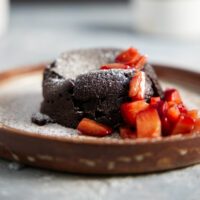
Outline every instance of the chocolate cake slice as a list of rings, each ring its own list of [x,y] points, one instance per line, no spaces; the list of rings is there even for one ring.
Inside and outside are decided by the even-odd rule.
[[[49,66],[47,66],[44,72],[43,83],[43,95],[44,99],[41,105],[41,113],[45,114],[52,118],[56,122],[64,126],[69,127],[76,128],[81,119],[85,117],[92,119],[100,123],[114,127],[119,126],[123,121],[120,112],[120,105],[131,100],[128,96],[128,90],[130,81],[137,71],[138,70],[132,69],[124,70],[120,69],[102,70],[98,70],[101,65],[114,62],[116,55],[123,51],[120,49],[97,49],[73,51],[65,53]],[[153,96],[162,96],[162,90],[158,82],[157,77],[151,65],[147,64],[142,68],[146,75],[146,87],[145,99],[148,101]]]

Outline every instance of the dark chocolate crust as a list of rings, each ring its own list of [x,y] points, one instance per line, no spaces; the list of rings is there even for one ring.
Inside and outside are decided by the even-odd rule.
[[[78,124],[83,117],[86,117],[109,126],[116,127],[123,123],[120,112],[120,104],[131,101],[131,100],[128,96],[128,90],[130,81],[137,71],[135,70],[122,70],[118,69],[112,70],[96,70],[106,61],[99,59],[99,65],[95,64],[97,69],[90,72],[81,74],[75,77],[69,78],[58,71],[63,67],[68,67],[58,65],[58,60],[45,68],[43,80],[43,95],[44,99],[41,105],[41,112],[51,117],[56,122],[64,126],[69,127],[76,128]],[[153,96],[162,96],[162,90],[158,82],[157,77],[151,65],[147,64],[142,69],[146,75],[146,92],[145,99],[148,100]],[[113,53],[111,56],[114,62],[115,53]],[[96,50],[90,50],[92,54]],[[107,52],[105,51],[99,51],[102,53]],[[116,52],[120,52],[119,50],[115,50]],[[96,53],[99,53],[98,49]],[[91,60],[91,65],[93,64]]]

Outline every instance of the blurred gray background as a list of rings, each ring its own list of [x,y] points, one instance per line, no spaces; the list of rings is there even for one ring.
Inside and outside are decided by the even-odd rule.
[[[32,64],[52,60],[58,56],[62,52],[71,49],[95,47],[122,47],[127,48],[132,45],[139,49],[142,52],[148,54],[151,62],[173,65],[192,70],[200,71],[200,39],[191,40],[193,39],[186,40],[177,38],[151,35],[137,32],[132,25],[132,12],[129,1],[91,1],[32,1],[12,0],[10,8],[10,18],[7,32],[0,39],[0,71],[19,66]]]

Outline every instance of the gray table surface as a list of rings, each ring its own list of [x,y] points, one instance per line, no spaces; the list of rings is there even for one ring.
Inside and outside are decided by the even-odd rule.
[[[133,45],[149,55],[151,62],[175,65],[180,67],[200,72],[200,40],[185,40],[144,35],[134,31],[131,24],[131,11],[128,4],[62,4],[58,5],[16,4],[11,7],[10,25],[7,34],[0,39],[0,72],[17,66],[26,65],[52,60],[62,52],[66,50],[72,49],[94,47],[122,47],[126,48]],[[52,200],[69,199],[76,200],[85,199],[89,200],[112,199],[146,199],[150,200],[157,199],[167,200],[171,199],[182,200],[187,199],[196,200],[200,200],[200,165],[169,172],[155,174],[135,176],[85,176],[66,173],[61,173],[28,167],[23,167],[13,163],[0,159],[0,200],[9,199]]]

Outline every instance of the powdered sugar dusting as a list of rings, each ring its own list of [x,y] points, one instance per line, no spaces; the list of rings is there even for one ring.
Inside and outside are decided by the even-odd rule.
[[[114,57],[121,52],[121,49],[111,49],[105,48],[107,49],[98,49],[90,50],[92,49],[84,50],[78,50],[64,53],[57,59],[55,64],[56,66],[57,67],[52,70],[54,71],[62,76],[66,78],[75,78],[79,75],[94,70],[98,69],[102,64],[114,62]]]
[[[31,132],[37,134],[62,137],[74,137],[96,139],[92,137],[84,136],[80,135],[80,132],[75,129],[67,128],[55,123],[49,124],[43,126],[39,126],[31,122],[31,117],[34,113],[38,112],[40,108],[40,104],[42,100],[42,89],[41,85],[42,79],[42,73],[35,73],[21,76],[11,79],[0,86],[0,124],[2,124],[14,128],[24,131]],[[112,138],[119,138],[117,133],[112,134]],[[109,139],[111,137],[105,137],[105,139]]]
[[[37,134],[41,134],[57,136],[76,136],[80,133],[74,129],[71,129],[63,127],[57,124],[49,124],[44,126],[40,126],[36,125],[31,122],[31,117],[33,113],[39,111],[41,100],[42,102],[42,93],[41,88],[42,74],[37,73],[29,76],[22,76],[17,79],[13,79],[8,82],[1,87],[0,96],[0,110],[1,122],[5,125],[25,131],[32,132]]]

